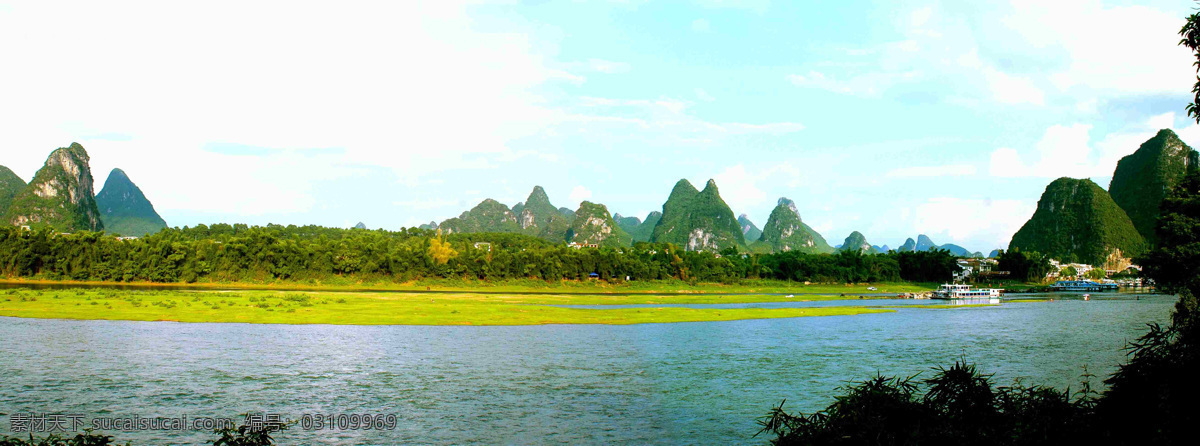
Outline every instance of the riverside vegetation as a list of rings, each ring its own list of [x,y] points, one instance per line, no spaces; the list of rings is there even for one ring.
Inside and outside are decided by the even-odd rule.
[[[43,318],[195,322],[369,325],[528,325],[551,324],[626,324],[716,321],[866,314],[895,311],[884,307],[844,306],[796,308],[686,308],[674,306],[600,309],[562,307],[568,305],[642,305],[723,304],[794,301],[798,299],[781,295],[555,295],[549,294],[519,295],[464,293],[400,293],[236,291],[131,291],[94,289],[49,290],[10,289],[0,292],[0,316]],[[800,300],[826,300],[842,298],[836,295],[804,296]]]
[[[1006,264],[1015,275],[1039,275],[1046,266],[1041,254],[1020,253],[1019,245],[1030,247],[1054,246],[1048,251],[1099,260],[1095,246],[1067,245],[1047,225],[1057,225],[1064,209],[1078,208],[1074,215],[1087,217],[1065,220],[1069,230],[1083,228],[1130,250],[1150,249],[1136,260],[1162,291],[1180,296],[1167,327],[1151,324],[1145,335],[1127,345],[1128,360],[1103,382],[1109,386],[1102,393],[1094,390],[1086,370],[1076,392],[1020,383],[997,388],[989,377],[964,361],[937,370],[930,378],[879,376],[846,386],[828,407],[812,414],[789,414],[780,404],[758,421],[773,445],[889,445],[910,444],[1049,445],[1053,444],[1174,445],[1194,444],[1200,413],[1195,406],[1200,390],[1193,382],[1200,369],[1200,219],[1200,171],[1196,154],[1169,131],[1162,131],[1132,155],[1122,159],[1110,187],[1113,197],[1088,180],[1059,179],[1049,186],[1034,217],[1014,237],[1011,251],[1000,255],[1002,269]],[[1200,13],[1192,14],[1180,31],[1181,43],[1192,51],[1200,72]],[[1188,114],[1200,124],[1200,78],[1196,79],[1194,101],[1187,105]]]
[[[1082,444],[1142,444],[1173,445],[1194,444],[1194,428],[1200,420],[1200,412],[1194,408],[1200,392],[1193,382],[1200,368],[1200,264],[1200,172],[1194,166],[1162,201],[1155,231],[1157,246],[1138,261],[1162,290],[1180,296],[1166,328],[1153,323],[1146,334],[1127,346],[1129,360],[1103,382],[1109,387],[1101,393],[1095,390],[1086,371],[1076,392],[1020,383],[996,388],[990,377],[963,361],[936,371],[930,378],[878,376],[846,387],[826,409],[810,414],[789,414],[779,405],[758,421],[774,445],[847,445],[954,444],[999,445]],[[1200,49],[1200,14],[1196,14],[1184,31],[1194,34],[1192,50]],[[1200,108],[1189,109],[1200,123]]]
[[[504,233],[473,233],[440,235],[434,231],[412,228],[401,231],[343,229],[312,226],[254,226],[217,224],[190,228],[169,228],[137,240],[121,240],[88,230],[66,235],[49,228],[0,227],[0,273],[6,277],[72,281],[183,283],[289,283],[316,285],[326,282],[404,283],[434,278],[491,281],[533,279],[546,282],[599,280],[607,282],[677,280],[691,284],[708,283],[734,284],[759,279],[824,283],[935,282],[949,280],[957,267],[954,256],[943,250],[866,255],[851,250],[830,254],[810,254],[794,251],[769,254],[744,254],[732,248],[719,252],[687,251],[669,243],[636,243],[630,247],[572,248],[530,236]]]

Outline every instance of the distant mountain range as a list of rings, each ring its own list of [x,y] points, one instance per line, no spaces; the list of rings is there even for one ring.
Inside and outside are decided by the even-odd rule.
[[[578,210],[574,214],[574,218],[567,232],[566,240],[581,244],[595,244],[603,246],[629,246],[632,242],[632,237],[616,224],[604,205],[583,201]]]
[[[643,219],[612,214],[604,204],[584,201],[577,210],[553,206],[542,186],[535,186],[525,201],[510,207],[488,198],[455,218],[419,225],[425,229],[440,229],[447,233],[486,232],[521,233],[553,242],[627,246],[636,242],[673,243],[690,250],[717,251],[732,248],[753,252],[834,252],[822,235],[804,222],[794,202],[781,197],[761,229],[745,213],[736,217],[711,179],[698,191],[688,180],[677,181],[660,210],[650,213]],[[1055,258],[1099,264],[1116,256],[1130,259],[1152,246],[1159,202],[1189,169],[1200,166],[1200,156],[1169,129],[1163,129],[1118,163],[1107,192],[1087,179],[1059,178],[1048,185],[1039,200],[1037,210],[1013,237],[1007,249],[1042,252]],[[168,227],[141,189],[120,168],[111,171],[102,191],[94,193],[88,154],[80,144],[54,150],[28,184],[9,169],[0,165],[0,216],[11,225],[49,226],[63,231],[102,230],[121,235],[145,235]],[[945,249],[958,256],[983,256],[954,244],[938,245],[922,233],[895,249],[900,252]],[[836,249],[869,253],[890,251],[888,245],[872,246],[861,232],[853,231]]]
[[[8,168],[0,166],[0,214],[10,224],[35,227],[48,226],[63,231],[89,230],[94,231],[104,230],[117,235],[143,235],[156,232],[167,226],[142,192],[120,168],[111,171],[100,194],[93,194],[94,180],[89,166],[90,158],[85,149],[77,142],[69,146],[53,150],[40,170],[27,185]]]
[[[1089,179],[1073,179],[1064,177],[1056,180],[1047,186],[1031,219],[1015,233],[1009,248],[1025,251],[1036,251],[1064,261],[1077,261],[1096,265],[1103,264],[1109,255],[1118,252],[1123,257],[1131,257],[1141,254],[1146,248],[1146,243],[1126,213],[1114,201],[1108,193]]]
[[[97,207],[93,190],[93,179],[90,171],[88,154],[81,145],[74,143],[67,147],[54,150],[30,182],[13,196],[8,206],[4,219],[14,225],[49,226],[66,231],[85,230],[98,231],[104,228],[100,213]]]
[[[679,180],[663,206],[661,218],[653,230],[650,241],[658,243],[672,243],[693,251],[703,250],[718,251],[726,248],[744,246],[745,242],[743,234],[732,211],[720,196],[715,181],[709,180],[702,191],[698,191],[686,180]]]
[[[936,249],[946,250],[957,256],[964,257],[983,257],[982,252],[972,252],[958,245],[950,244],[939,245],[935,243],[925,234],[919,234],[916,240],[910,238],[906,239],[905,243],[895,250],[899,252],[921,252]]]
[[[105,183],[104,187],[95,198],[106,232],[127,236],[140,236],[155,233],[167,227],[166,223],[157,213],[151,203],[144,195],[140,188],[133,183],[122,169],[113,169]]]
[[[1155,240],[1154,229],[1159,210],[1159,205],[1168,192],[1183,178],[1188,166],[1197,166],[1197,152],[1182,142],[1174,132],[1168,129],[1160,131],[1152,138],[1141,145],[1135,153],[1124,157],[1119,161],[1109,186],[1109,193],[1116,204],[1124,210],[1139,233],[1151,244]]]
[[[1039,252],[1060,260],[1072,260],[1098,265],[1114,258],[1132,258],[1154,245],[1154,232],[1160,204],[1168,191],[1180,181],[1188,169],[1193,169],[1200,165],[1197,152],[1182,142],[1172,130],[1164,129],[1141,145],[1134,153],[1119,160],[1107,192],[1088,179],[1059,178],[1049,184],[1039,200],[1036,212],[1013,237],[1008,248]]]
[[[744,240],[751,241],[756,241],[761,238],[762,232],[748,217],[745,213],[738,216],[738,223],[743,233]]]
[[[5,166],[0,166],[0,217],[6,215],[8,208],[16,194],[26,187],[26,182]]]
[[[661,218],[662,213],[658,211],[652,211],[646,217],[644,221],[640,220],[636,217],[622,217],[619,213],[614,215],[614,220],[618,226],[631,235],[633,242],[649,242],[654,228]]]
[[[550,201],[542,186],[535,186],[525,201],[514,206],[512,212],[516,215],[520,232],[529,235],[538,237],[549,241],[556,242],[567,240],[567,232],[570,227],[575,216],[575,212],[565,208],[556,208]]]
[[[761,237],[757,243],[761,246],[760,250],[767,248],[773,252],[798,251],[808,253],[829,253],[835,251],[822,236],[802,221],[801,217],[794,202],[786,197],[780,197],[763,228]]]
[[[853,231],[837,248],[842,251],[857,251],[864,254],[873,254],[882,252],[877,248],[869,244],[863,234],[858,231]]]
[[[676,183],[660,211],[650,212],[644,219],[618,214],[609,215],[607,206],[584,201],[578,210],[555,209],[542,187],[535,186],[528,199],[510,209],[495,200],[487,199],[455,218],[421,225],[422,229],[440,229],[448,233],[481,232],[508,232],[534,235],[550,241],[613,246],[627,246],[636,242],[672,243],[689,250],[717,251],[729,248],[759,252],[791,251],[812,252],[832,252],[824,238],[801,220],[795,203],[782,197],[762,230],[744,214],[737,218],[721,197],[716,182],[710,179],[702,190],[698,190],[685,178]]]

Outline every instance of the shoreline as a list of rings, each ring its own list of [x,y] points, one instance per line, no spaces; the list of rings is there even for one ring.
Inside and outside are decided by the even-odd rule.
[[[708,295],[512,295],[506,296],[471,293],[453,293],[438,295],[403,293],[287,292],[254,290],[235,292],[163,290],[127,291],[93,288],[79,288],[64,290],[10,288],[0,293],[0,316],[43,319],[161,321],[192,323],[244,323],[301,325],[318,324],[343,325],[506,325],[594,324],[617,325],[652,323],[698,322],[844,315],[889,312],[894,310],[861,306],[796,307],[786,308],[689,308],[669,305],[693,303],[745,303],[785,301],[786,297],[773,295],[724,296]],[[625,304],[650,304],[650,307],[588,309],[560,307],[564,304],[618,305]],[[835,300],[830,295],[806,300]]]
[[[452,294],[457,293],[547,295],[727,295],[750,294],[824,294],[885,295],[929,290],[937,286],[921,283],[805,284],[774,281],[730,285],[714,283],[703,283],[695,285],[680,284],[672,281],[650,282],[639,282],[623,285],[569,281],[532,286],[514,281],[495,283],[478,281],[479,285],[459,286],[416,282],[394,283],[375,283],[350,285],[336,284],[307,284],[291,282],[252,283],[240,282],[121,282],[83,281],[13,278],[0,278],[0,289],[20,287],[48,289],[66,289],[89,288],[127,290],[258,291],[341,292],[395,292],[425,294]],[[867,290],[874,286],[878,290]]]

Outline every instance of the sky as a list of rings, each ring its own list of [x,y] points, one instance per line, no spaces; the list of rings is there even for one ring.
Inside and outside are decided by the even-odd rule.
[[[488,197],[512,206],[541,184],[555,205],[575,209],[582,200],[604,203],[611,212],[641,217],[661,207],[675,182],[684,177],[700,188],[711,177],[732,209],[762,226],[780,196],[794,199],[802,219],[835,245],[857,229],[873,244],[895,247],[920,234],[982,252],[1003,247],[1032,214],[1044,186],[1060,176],[1091,179],[1106,189],[1117,161],[1162,128],[1173,128],[1190,146],[1200,146],[1200,128],[1184,113],[1197,72],[1176,33],[1196,5],[1189,1],[860,1],[820,2],[747,1],[249,2],[0,2],[0,162],[28,181],[53,149],[79,141],[89,152],[97,192],[112,168],[123,168],[172,227],[217,222],[308,224],[396,229],[453,217]]]

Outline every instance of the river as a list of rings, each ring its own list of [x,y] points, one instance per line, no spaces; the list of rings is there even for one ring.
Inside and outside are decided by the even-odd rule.
[[[297,426],[277,435],[281,444],[519,443],[761,444],[754,420],[786,397],[786,409],[812,411],[828,405],[838,386],[876,374],[931,376],[932,368],[964,357],[1005,386],[1015,381],[1076,389],[1084,366],[1102,379],[1124,358],[1123,345],[1143,333],[1148,322],[1166,323],[1174,297],[1095,293],[1089,302],[1066,295],[1021,296],[1048,299],[1040,302],[1006,302],[998,306],[951,309],[900,308],[896,313],[719,322],[629,325],[556,325],[496,327],[273,325],[59,320],[0,318],[0,435],[9,434],[12,413],[78,414],[92,417],[232,417],[245,412],[267,412],[298,420],[302,414],[395,414],[398,423],[393,430],[306,431]],[[196,443],[213,438],[207,431],[107,432],[135,444]],[[881,305],[889,302],[834,301],[793,305]]]

